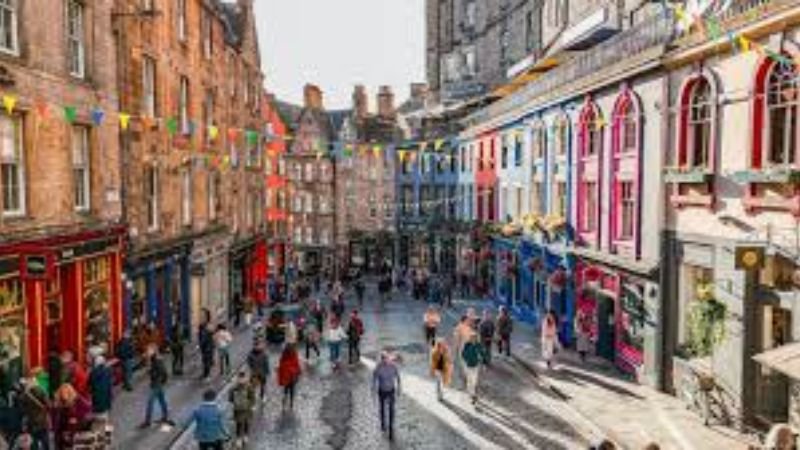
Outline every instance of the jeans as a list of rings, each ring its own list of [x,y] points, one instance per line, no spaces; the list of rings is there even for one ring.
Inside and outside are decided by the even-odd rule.
[[[492,352],[492,338],[490,337],[488,338],[483,338],[482,340],[482,344],[484,348],[486,351],[486,363],[488,366],[491,362]]]
[[[350,340],[348,347],[348,361],[352,364],[359,361],[361,356],[360,349],[360,340]]]
[[[147,405],[145,421],[147,423],[151,422],[153,410],[156,402],[158,402],[162,413],[162,420],[167,420],[169,417],[168,407],[163,387],[151,387]]]
[[[222,375],[228,373],[230,370],[230,353],[228,348],[220,348],[218,351],[219,356],[220,368],[220,374]]]
[[[381,428],[384,432],[388,429],[390,433],[393,431],[393,427],[395,411],[395,393],[394,389],[389,391],[379,391],[379,402],[380,414]],[[387,425],[387,414],[388,416],[388,428]]]
[[[288,401],[289,408],[293,410],[294,399],[295,395],[296,381],[292,381],[284,387],[283,406],[285,407]]]
[[[43,430],[39,430],[31,433],[30,432],[34,446],[32,448],[40,450],[50,450],[50,435],[48,429]]]
[[[123,387],[126,389],[132,389],[132,385],[131,383],[134,363],[133,359],[124,359],[122,361],[122,365]]]
[[[201,376],[204,378],[209,378],[213,364],[213,350],[212,353],[206,353],[202,354],[203,375]]]
[[[177,348],[173,350],[172,369],[174,375],[180,375],[183,373],[184,359],[184,353],[183,348]]]
[[[500,337],[498,341],[498,353],[503,354],[505,349],[505,354],[510,357],[510,335],[500,335]]]
[[[340,356],[341,346],[341,342],[331,342],[329,343],[329,347],[330,361],[333,363],[338,363],[338,361]]]
[[[473,399],[477,399],[477,390],[478,382],[479,378],[480,366],[471,367],[464,365],[464,369],[466,377],[466,389],[469,395],[473,397]]]

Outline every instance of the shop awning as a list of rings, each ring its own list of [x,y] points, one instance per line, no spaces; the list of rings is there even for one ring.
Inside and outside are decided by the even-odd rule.
[[[794,342],[761,353],[753,356],[753,359],[762,365],[782,373],[796,380],[800,380],[800,342]]]

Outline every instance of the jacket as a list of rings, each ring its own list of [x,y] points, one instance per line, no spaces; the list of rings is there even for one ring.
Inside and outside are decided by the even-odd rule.
[[[301,373],[301,369],[297,353],[293,352],[291,356],[287,357],[282,357],[279,364],[277,375],[277,381],[279,385],[285,387],[295,382]]]
[[[107,365],[103,364],[94,367],[89,375],[89,382],[92,404],[92,411],[95,413],[104,413],[110,410],[112,406],[113,394],[113,378],[111,370]]]
[[[327,337],[327,341],[330,343],[339,343],[348,337],[340,325],[339,327],[331,328],[328,330]]]
[[[512,334],[513,328],[513,322],[510,316],[506,315],[505,316],[501,315],[497,320],[497,331],[499,335],[504,336],[508,336]]]
[[[449,385],[452,377],[452,362],[449,353],[447,349],[442,350],[441,351],[437,345],[431,352],[430,359],[430,372],[433,377],[436,371],[441,371],[444,385]]]
[[[362,333],[364,328],[363,323],[359,317],[352,317],[349,322],[347,332],[349,341],[354,342],[358,342],[361,338]]]
[[[236,384],[231,390],[229,394],[229,400],[232,405],[235,418],[240,420],[252,417],[253,409],[256,403],[255,390],[250,382],[243,384]]]
[[[124,337],[119,340],[116,350],[116,355],[119,359],[124,361],[133,359],[135,356],[135,352],[132,340],[128,337]]]
[[[467,342],[464,346],[462,353],[462,357],[467,367],[472,368],[476,367],[485,362],[486,356],[484,347],[480,343],[474,342]]]
[[[479,331],[480,337],[484,340],[490,340],[494,337],[495,331],[495,323],[491,320],[482,320],[479,325]]]
[[[154,355],[150,360],[149,372],[150,384],[151,388],[162,388],[166,384],[168,377],[167,369],[162,360],[158,357]]]
[[[43,430],[47,430],[50,428],[49,413],[49,401],[46,393],[39,387],[35,385],[27,388],[20,394],[19,401],[23,416],[27,419],[28,427],[31,432],[35,432]]]
[[[270,363],[268,354],[262,350],[254,350],[247,356],[247,362],[251,372],[255,376],[259,377],[265,381],[270,372]]]
[[[203,402],[193,413],[190,420],[195,423],[195,427],[194,437],[198,443],[212,443],[226,440],[229,436],[225,426],[225,420],[222,412],[218,405],[214,402]]]

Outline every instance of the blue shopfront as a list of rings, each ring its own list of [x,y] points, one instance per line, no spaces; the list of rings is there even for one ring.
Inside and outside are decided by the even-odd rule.
[[[191,336],[190,286],[190,265],[191,243],[151,252],[131,256],[126,267],[127,288],[124,307],[125,327],[133,333],[134,340],[139,350],[143,350],[143,346],[152,341],[162,345],[175,325],[179,325],[185,337]]]

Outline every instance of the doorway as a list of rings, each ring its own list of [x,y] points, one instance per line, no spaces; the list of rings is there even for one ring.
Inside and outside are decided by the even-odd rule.
[[[790,381],[787,376],[781,373],[759,365],[756,372],[756,407],[755,415],[762,421],[768,423],[783,423],[788,421]],[[775,304],[764,304],[759,308],[758,319],[760,323],[760,337],[758,345],[759,352],[765,351],[779,347],[792,341],[791,330],[791,312],[787,309],[782,308]]]
[[[615,314],[615,301],[611,298],[601,295],[597,295],[597,324],[598,328],[597,345],[597,354],[603,358],[613,362],[616,356],[616,337]]]

